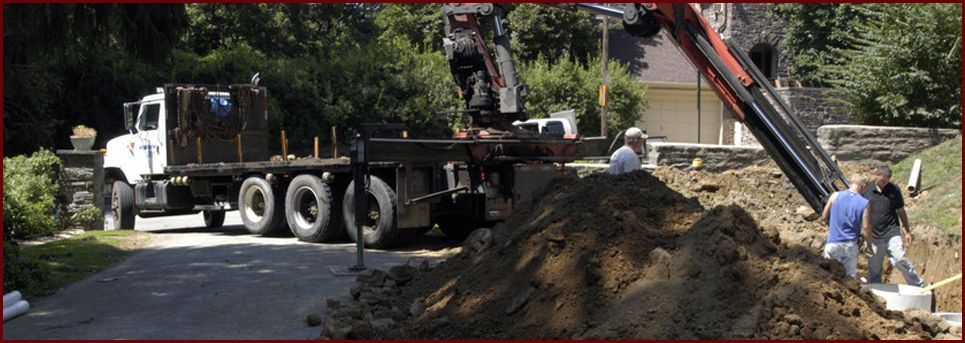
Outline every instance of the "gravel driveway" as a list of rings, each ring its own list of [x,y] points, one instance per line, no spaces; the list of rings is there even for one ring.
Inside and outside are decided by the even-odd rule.
[[[293,237],[262,237],[249,235],[242,226],[237,212],[229,212],[224,229],[206,230],[200,215],[144,219],[138,217],[138,229],[155,232],[154,239],[142,250],[123,262],[42,299],[29,299],[32,309],[26,314],[3,324],[3,339],[316,339],[320,333],[320,327],[309,327],[304,321],[309,314],[324,315],[325,299],[329,297],[346,298],[355,277],[333,276],[328,267],[355,265],[355,245],[350,243],[316,244],[299,242]],[[382,268],[406,262],[410,257],[425,257],[438,261],[455,252],[456,243],[440,238],[422,236],[393,251],[365,251],[366,266]]]

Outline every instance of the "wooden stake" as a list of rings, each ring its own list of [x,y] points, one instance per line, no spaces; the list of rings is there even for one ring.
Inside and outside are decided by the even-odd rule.
[[[196,141],[197,147],[197,158],[198,164],[202,164],[203,163],[203,159],[202,150],[203,152],[202,145],[202,139],[201,137],[197,137]]]
[[[332,147],[333,157],[331,158],[338,158],[337,136],[336,131],[336,127],[332,125],[331,130]]]
[[[314,158],[317,159],[319,158],[319,139],[316,135],[313,140],[314,146]]]
[[[286,134],[285,130],[282,130],[281,133],[282,156],[282,161],[287,161],[287,141]]]
[[[173,144],[172,146],[171,141],[170,138],[167,142],[168,144],[167,149],[169,154],[169,160],[168,164],[172,165],[176,165],[176,164],[174,156]]]
[[[237,136],[236,142],[238,158],[238,162],[243,162],[243,153],[242,146],[241,135],[240,132]]]

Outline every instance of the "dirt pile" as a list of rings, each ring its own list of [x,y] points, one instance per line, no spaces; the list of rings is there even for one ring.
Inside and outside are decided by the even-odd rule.
[[[760,227],[752,214],[739,206],[715,206],[707,210],[697,197],[686,197],[649,173],[640,172],[614,177],[603,175],[555,180],[537,203],[524,205],[511,219],[492,230],[477,230],[464,244],[463,252],[431,269],[424,261],[414,260],[385,272],[372,270],[359,277],[352,291],[353,300],[347,304],[331,299],[322,335],[329,338],[509,339],[514,338],[563,339],[617,339],[808,338],[820,339],[925,338],[954,334],[954,329],[934,328],[897,312],[888,312],[855,281],[847,281],[840,266],[816,255],[812,249],[786,244],[787,236],[773,227]],[[696,191],[725,190],[726,186],[700,185]],[[782,220],[783,214],[765,220]],[[783,187],[769,184],[754,187]]]
[[[828,230],[827,225],[816,220],[818,215],[805,205],[804,199],[774,164],[727,171],[720,174],[688,171],[664,167],[655,170],[653,175],[688,197],[697,197],[702,205],[709,207],[735,205],[747,210],[761,227],[778,233],[780,244],[785,248],[799,246],[820,254]],[[933,228],[912,224],[916,239],[906,250],[922,277],[928,282],[936,282],[961,272],[961,237]],[[938,311],[961,312],[962,281],[956,282],[935,290]],[[847,164],[843,166],[845,174],[858,173],[870,175],[873,165]],[[890,267],[886,261],[885,282],[905,283],[899,272]],[[904,193],[908,211],[914,211],[920,199],[911,198],[909,194]],[[866,259],[862,257],[859,261],[858,276],[867,276]],[[905,187],[901,180],[892,180],[904,191]]]

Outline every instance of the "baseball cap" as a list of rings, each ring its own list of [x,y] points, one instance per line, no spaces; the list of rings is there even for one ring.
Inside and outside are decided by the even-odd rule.
[[[649,137],[645,134],[644,134],[642,130],[636,127],[632,127],[628,129],[627,129],[624,135],[628,138],[643,138],[645,139]]]

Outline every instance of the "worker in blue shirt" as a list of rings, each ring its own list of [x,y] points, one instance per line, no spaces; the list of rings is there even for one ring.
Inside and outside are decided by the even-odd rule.
[[[849,179],[850,183],[849,189],[831,194],[824,208],[821,218],[822,222],[827,221],[830,226],[824,249],[824,257],[838,261],[844,266],[845,273],[852,278],[856,278],[857,260],[859,253],[859,237],[863,235],[866,246],[866,251],[870,257],[872,250],[871,214],[872,212],[870,202],[862,196],[868,185],[868,180],[860,175],[854,175]]]

